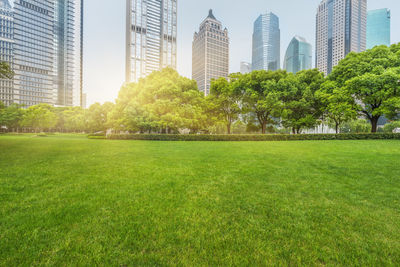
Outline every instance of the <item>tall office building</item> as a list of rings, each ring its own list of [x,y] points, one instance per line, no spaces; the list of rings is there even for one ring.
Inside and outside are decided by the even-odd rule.
[[[15,0],[11,13],[14,21],[12,29],[12,53],[13,57],[12,64],[15,74],[13,81],[13,91],[11,103],[23,104],[27,107],[42,103],[64,106],[80,105],[82,86],[82,58],[83,0]],[[1,0],[4,6],[10,7],[8,0]],[[5,29],[1,28],[1,34],[4,34]]]
[[[12,9],[8,1],[9,0],[0,0],[0,61],[8,63],[12,68],[13,62],[13,48],[14,44],[13,35],[13,22],[14,24]],[[0,100],[7,106],[13,103],[13,81],[6,79],[0,79]]]
[[[317,10],[316,23],[316,67],[321,71],[328,75],[332,70],[349,52],[361,52],[366,50],[366,37],[367,15],[367,0],[322,0]]]
[[[299,36],[295,36],[290,43],[287,50],[285,55],[284,64],[283,68],[288,72],[292,73],[296,73],[302,70],[312,69],[312,45],[307,42],[305,38]]]
[[[210,92],[211,80],[220,78],[221,77],[227,77],[229,74],[229,43],[228,30],[222,26],[221,22],[217,20],[213,14],[211,9],[208,16],[201,24],[198,32],[195,33],[192,45],[192,78],[197,81],[198,89],[207,96]]]
[[[34,105],[42,103],[54,104],[54,65],[55,61],[54,52],[54,1],[14,0],[14,38],[15,42],[14,51],[14,69],[15,73],[14,82],[14,102],[28,106]]]
[[[81,81],[82,71],[82,43],[83,37],[82,33],[83,29],[82,21],[83,17],[82,12],[83,0],[56,0],[55,3],[54,17],[55,21],[54,28],[54,83],[56,90],[54,90],[54,104],[61,106],[80,106],[80,102],[82,87]]]
[[[171,67],[176,69],[177,61],[177,0],[127,0],[126,43],[126,82],[137,82],[139,79],[148,75],[152,72],[167,67]]]
[[[254,24],[253,38],[252,51],[252,70],[276,70],[280,69],[280,37],[279,18],[274,14],[270,12],[259,16]]]
[[[240,65],[240,73],[244,74],[252,72],[251,71],[251,63],[245,62],[241,62]]]
[[[381,45],[385,45],[390,46],[391,42],[391,14],[390,10],[385,8],[386,9],[381,9],[368,11],[367,22],[367,49],[370,49],[376,46]]]

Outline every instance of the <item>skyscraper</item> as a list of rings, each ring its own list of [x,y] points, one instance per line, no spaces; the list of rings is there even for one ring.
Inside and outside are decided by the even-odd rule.
[[[244,74],[252,72],[251,71],[251,64],[247,62],[241,62],[240,65],[240,73]]]
[[[10,38],[12,45],[12,67],[15,73],[13,81],[7,81],[13,83],[12,98],[7,103],[23,104],[27,107],[42,103],[64,106],[80,105],[82,86],[82,52],[83,0],[14,0],[14,9],[11,9],[8,0],[1,0],[1,6],[7,7],[13,19]],[[1,27],[0,35],[4,34],[8,31]]]
[[[390,46],[391,42],[391,13],[389,9],[380,9],[368,11],[367,24],[367,49],[370,49],[376,46],[381,45],[385,45]]]
[[[302,70],[312,69],[312,45],[307,42],[305,38],[299,36],[295,36],[290,43],[286,52],[284,63],[283,67],[287,72],[296,73]]]
[[[82,56],[83,26],[82,20],[83,18],[83,0],[55,0],[54,43],[54,84],[56,89],[54,92],[54,104],[61,106],[81,106],[80,100],[82,92],[81,76],[82,74]]]
[[[14,39],[15,43],[14,50],[14,69],[15,73],[14,82],[14,102],[28,106],[34,105],[42,103],[54,104],[54,94],[55,90],[54,81],[54,66],[55,62],[54,49],[54,9],[55,11],[54,1],[14,0]]]
[[[328,75],[332,70],[349,52],[360,52],[365,51],[366,47],[367,6],[367,0],[322,0],[317,10],[316,23],[316,67],[321,71]]]
[[[167,67],[171,67],[176,69],[177,61],[177,0],[127,0],[126,43],[126,82],[137,82],[139,79],[148,75],[152,72]]]
[[[227,77],[229,74],[229,43],[228,30],[223,27],[221,22],[217,20],[213,14],[211,9],[208,16],[201,24],[198,32],[195,32],[192,47],[192,78],[197,81],[198,88],[207,96],[210,92],[211,79],[217,79],[221,77]]]
[[[279,18],[274,14],[270,12],[259,16],[254,24],[252,51],[252,70],[276,70],[280,69],[280,37]]]
[[[14,21],[13,16],[12,9],[8,1],[9,0],[0,0],[0,23],[1,27],[0,36],[0,61],[8,63],[12,68],[13,62],[13,48],[14,44],[13,35],[13,25]],[[6,106],[10,105],[13,101],[13,81],[6,79],[0,79],[0,99]]]

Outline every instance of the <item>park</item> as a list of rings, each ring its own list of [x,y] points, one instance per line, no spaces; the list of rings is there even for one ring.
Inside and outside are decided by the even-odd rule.
[[[398,140],[359,140],[268,142],[168,142],[121,140],[90,140],[85,135],[71,134],[51,134],[42,137],[34,134],[2,134],[0,141],[0,266],[21,266],[42,265],[63,266],[98,265],[211,266],[254,265],[311,266],[395,266],[400,264],[400,146]]]

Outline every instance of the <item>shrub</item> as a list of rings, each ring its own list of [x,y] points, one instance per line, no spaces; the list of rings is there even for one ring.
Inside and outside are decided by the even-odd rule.
[[[290,135],[286,134],[268,135],[171,135],[149,134],[125,135],[109,135],[106,139],[117,140],[143,140],[166,141],[290,141],[313,140],[359,140],[382,139],[395,139],[400,140],[400,134],[390,133],[380,133],[376,134],[368,133],[363,134],[312,134]]]

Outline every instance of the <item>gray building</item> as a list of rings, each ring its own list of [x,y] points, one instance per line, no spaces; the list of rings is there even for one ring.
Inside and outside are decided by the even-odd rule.
[[[251,63],[245,62],[241,62],[240,65],[240,73],[244,74],[249,73],[253,70],[252,69]]]
[[[366,50],[367,12],[367,0],[322,0],[317,10],[316,23],[316,67],[322,72],[328,75],[337,64],[350,52],[361,52]]]
[[[13,51],[14,43],[13,32],[14,22],[12,9],[8,1],[9,0],[0,0],[0,48],[0,61],[8,63],[12,68],[13,64]],[[13,87],[13,81],[6,79],[0,79],[0,100],[7,106],[13,103],[14,96]]]
[[[213,14],[212,10],[210,10],[209,14],[201,24],[199,30],[194,35],[192,46],[192,78],[197,81],[198,89],[207,96],[210,92],[211,80],[220,78],[221,77],[227,77],[229,74],[229,43],[228,30],[222,26],[221,22],[217,20]]]
[[[312,68],[312,45],[307,42],[305,38],[299,36],[295,36],[290,43],[286,52],[285,56],[283,69],[284,69],[288,72],[292,73],[296,73],[303,70],[307,70]]]
[[[177,61],[177,0],[126,0],[127,21],[126,22],[126,82],[135,82],[153,72],[166,67],[171,67],[176,69]]]
[[[13,8],[11,8],[8,0],[1,0],[1,6],[7,7],[11,12],[13,19],[11,40],[12,44],[12,67],[15,73],[12,83],[12,92],[11,99],[6,99],[8,104],[14,103],[21,104],[27,107],[42,103],[63,106],[81,105],[82,81],[82,45],[83,37],[82,33],[83,25],[83,0],[15,0]],[[7,29],[1,28],[0,34],[4,34]],[[1,85],[0,91],[6,90]]]
[[[385,8],[386,9],[381,9],[368,11],[367,22],[367,49],[370,49],[374,47],[379,45],[383,45],[390,46],[391,44],[391,14],[390,10]]]
[[[59,106],[81,106],[82,90],[82,75],[83,45],[83,0],[55,0],[55,21],[54,32],[55,36],[54,49],[54,85],[56,89],[54,92],[54,103]]]
[[[280,69],[280,36],[279,17],[270,12],[259,16],[254,23],[253,39],[252,48],[252,70],[276,70]]]

